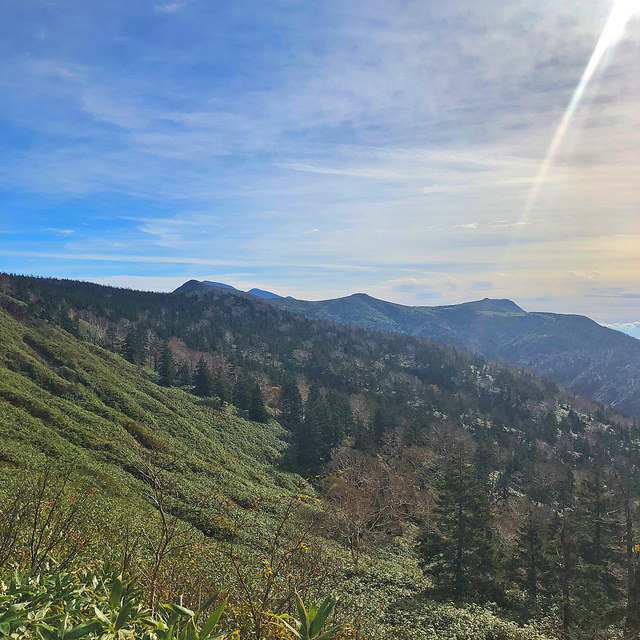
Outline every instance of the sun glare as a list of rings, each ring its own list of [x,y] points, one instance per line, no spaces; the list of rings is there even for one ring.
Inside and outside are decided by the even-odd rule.
[[[614,4],[595,48],[552,139],[523,209],[521,219],[526,220],[530,213],[535,202],[541,186],[545,181],[549,170],[557,153],[575,112],[583,96],[588,85],[607,52],[621,39],[629,22],[633,16],[640,13],[640,0],[617,0]]]
[[[640,0],[618,0],[614,5],[603,36],[606,36],[606,45],[609,46],[620,40],[629,21],[636,13],[640,13]]]

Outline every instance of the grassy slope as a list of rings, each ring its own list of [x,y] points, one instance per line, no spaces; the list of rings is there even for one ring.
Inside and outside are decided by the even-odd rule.
[[[44,323],[26,326],[4,312],[0,312],[0,435],[2,439],[0,458],[3,469],[40,465],[47,458],[70,462],[99,486],[120,493],[139,489],[136,468],[140,461],[150,457],[182,488],[186,500],[202,488],[224,487],[231,498],[240,502],[253,499],[257,492],[280,490],[282,485],[295,487],[297,478],[276,468],[285,444],[281,428],[274,422],[264,425],[243,420],[232,410],[220,412],[180,389],[165,389],[154,384],[149,375],[112,353],[75,339],[63,331]]]
[[[136,469],[140,460],[147,458],[163,469],[187,514],[203,495],[223,495],[240,505],[250,504],[257,496],[276,498],[285,489],[294,489],[303,479],[278,467],[285,445],[283,429],[275,422],[264,425],[243,420],[233,408],[220,412],[180,389],[164,389],[155,384],[150,373],[131,365],[118,356],[78,340],[50,324],[15,318],[0,310],[0,482],[42,465],[49,458],[71,463],[88,483],[97,487],[106,498],[124,510],[150,513]],[[485,638],[491,629],[503,638],[535,638],[533,631],[522,632],[482,608],[469,613],[454,607],[416,601],[426,584],[420,570],[411,540],[399,540],[374,556],[362,559],[360,571],[355,577],[337,563],[332,583],[344,594],[343,614],[364,617],[363,625],[373,638]],[[265,512],[263,522],[269,523],[269,514]],[[339,558],[341,550],[331,543]]]

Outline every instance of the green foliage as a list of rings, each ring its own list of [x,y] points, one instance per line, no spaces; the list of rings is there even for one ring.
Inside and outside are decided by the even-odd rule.
[[[269,415],[264,405],[264,400],[259,386],[256,382],[251,389],[248,401],[248,418],[256,422],[265,423],[269,421]]]
[[[167,343],[165,343],[162,350],[158,369],[159,379],[159,384],[166,387],[172,386],[176,383],[177,373],[176,364],[170,349]]]
[[[217,596],[212,597],[196,612],[176,604],[164,605],[156,617],[145,606],[133,584],[123,582],[122,576],[105,577],[102,573],[85,570],[75,573],[62,573],[28,576],[16,572],[10,581],[0,583],[0,638],[33,637],[45,640],[74,640],[81,638],[106,640],[120,638],[143,638],[147,640],[223,640],[227,634],[215,632],[225,606],[224,602],[206,618],[205,613]]]
[[[37,551],[39,570],[66,564],[69,568],[105,558],[139,576],[143,600],[166,602],[183,597],[182,606],[196,610],[212,575],[231,583],[225,618],[235,615],[238,629],[249,632],[252,606],[262,622],[269,611],[295,613],[294,588],[310,603],[338,590],[344,594],[336,615],[366,638],[535,638],[537,630],[516,624],[535,619],[548,630],[562,624],[565,637],[607,637],[609,624],[622,625],[626,602],[638,603],[636,542],[640,490],[629,481],[624,491],[614,490],[616,468],[626,466],[635,474],[639,429],[632,421],[575,400],[551,384],[453,348],[414,339],[308,321],[256,301],[226,294],[186,297],[105,289],[88,284],[13,278],[1,280],[11,297],[0,314],[0,517],[0,563],[19,562],[23,571],[31,571],[27,537],[11,514],[18,488],[50,459],[74,468],[65,496],[86,488],[99,498],[71,528],[58,527],[68,512],[66,506],[43,528],[43,539],[61,542],[52,552]],[[281,528],[282,497],[302,487],[309,515],[294,526]],[[192,366],[201,356],[210,378],[195,389],[200,398],[170,384],[190,387]],[[170,490],[160,502],[152,500],[144,469],[151,468]],[[119,351],[121,337],[132,334],[125,352],[136,366],[101,346]],[[268,553],[269,539],[282,530],[275,562]],[[315,489],[290,469],[319,475]],[[163,374],[169,355],[176,360],[176,377]],[[177,611],[157,607],[154,619],[163,620]],[[501,608],[463,605],[497,600]],[[86,539],[81,549],[61,531]],[[461,459],[451,441],[465,443]],[[295,531],[309,532],[301,548]],[[444,595],[456,598],[456,604],[437,603]],[[182,630],[189,625],[188,615],[179,618]],[[159,517],[176,528],[162,528]]]
[[[435,530],[427,535],[424,543],[425,557],[434,580],[444,591],[459,597],[469,595],[484,597],[492,595],[492,584],[499,572],[494,552],[491,525],[491,514],[488,501],[475,475],[473,466],[467,461],[462,450],[452,451],[452,458],[441,478],[437,504],[434,515]]]
[[[213,395],[214,391],[214,383],[212,374],[204,358],[201,358],[198,363],[194,377],[194,393],[201,397],[209,397]]]
[[[297,614],[296,616],[280,616],[279,618],[282,623],[293,635],[298,640],[333,640],[336,636],[338,628],[323,630],[325,624],[335,607],[337,600],[336,598],[328,597],[318,605],[312,605],[307,609],[304,604],[298,593],[295,593]]]

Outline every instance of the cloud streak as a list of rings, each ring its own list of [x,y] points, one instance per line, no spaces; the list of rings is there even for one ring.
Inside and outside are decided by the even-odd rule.
[[[586,91],[526,221],[519,218],[548,145],[608,16],[608,3],[571,0],[456,2],[324,2],[319,5],[247,2],[241,6],[172,2],[111,3],[98,7],[72,0],[66,12],[56,12],[46,1],[33,0],[40,10],[36,18],[22,3],[13,8],[0,51],[7,63],[0,71],[0,113],[14,133],[2,141],[7,152],[0,159],[1,214],[12,237],[0,247],[3,269],[38,272],[69,268],[68,275],[107,277],[128,265],[131,276],[165,278],[207,267],[249,266],[257,279],[268,272],[270,288],[311,296],[366,289],[410,302],[484,293],[588,314],[614,322],[636,321],[640,304],[630,296],[608,305],[576,274],[597,272],[597,286],[615,296],[616,288],[634,293],[640,223],[634,213],[639,205],[640,80],[631,63],[640,52],[640,25],[634,20]],[[448,274],[422,289],[390,284],[399,272],[422,283],[426,273]]]

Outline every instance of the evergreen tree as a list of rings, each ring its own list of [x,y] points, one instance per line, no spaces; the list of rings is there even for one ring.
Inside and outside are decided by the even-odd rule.
[[[293,431],[302,420],[303,416],[303,405],[302,398],[299,391],[298,386],[295,380],[291,380],[283,385],[280,399],[281,421],[284,426]]]
[[[556,512],[552,526],[553,537],[552,542],[552,552],[555,558],[554,575],[554,583],[560,602],[561,620],[563,631],[567,634],[576,621],[575,602],[575,593],[579,570],[579,562],[576,521],[571,510],[568,509]]]
[[[478,445],[475,450],[473,456],[473,464],[475,471],[475,475],[481,487],[483,487],[488,494],[491,495],[492,489],[490,480],[492,472],[497,465],[496,449],[493,443],[483,430],[478,438]]]
[[[176,365],[170,349],[167,343],[165,343],[162,348],[158,370],[159,376],[159,384],[166,387],[173,386],[176,381]]]
[[[146,349],[146,345],[142,331],[135,327],[131,327],[126,335],[123,348],[123,356],[130,362],[134,364],[141,364],[145,361],[147,353]]]
[[[548,536],[548,529],[542,513],[539,509],[532,507],[517,534],[515,546],[514,562],[516,573],[516,580],[526,593],[531,603],[535,603],[540,595],[544,594],[549,579],[550,563]]]
[[[232,397],[233,404],[237,407],[244,410],[248,410],[251,403],[254,388],[254,384],[243,372],[234,385]]]
[[[269,415],[264,404],[264,400],[259,386],[256,382],[251,391],[248,403],[248,416],[250,420],[258,422],[265,423],[269,421]]]
[[[557,441],[558,435],[558,423],[554,411],[548,411],[542,420],[541,424],[540,435],[541,439],[548,443],[549,445],[553,445]]]
[[[317,470],[321,464],[327,460],[329,449],[323,435],[328,429],[329,414],[326,402],[320,393],[319,387],[314,384],[310,389],[304,411],[304,419],[297,434],[294,434],[299,453],[298,460],[303,468]]]
[[[110,324],[107,329],[105,335],[105,348],[106,348],[112,351],[117,352],[119,348],[119,340],[114,326]]]
[[[177,367],[176,378],[176,384],[180,386],[191,386],[193,382],[193,378],[191,370],[187,363],[183,363]]]
[[[355,440],[354,447],[359,450],[368,452],[372,450],[374,446],[374,441],[368,424],[361,420],[357,419],[354,422],[354,428]]]
[[[390,406],[378,405],[371,418],[370,425],[370,430],[373,438],[376,444],[382,444],[384,433],[395,426],[394,413]]]
[[[327,406],[328,418],[324,426],[325,428],[322,434],[323,439],[330,449],[337,447],[344,436],[348,434],[352,436],[354,429],[354,420],[350,405],[348,396],[338,391],[330,391],[325,398],[325,402]]]
[[[624,584],[620,577],[624,561],[619,541],[625,537],[617,517],[618,511],[607,483],[607,477],[600,463],[594,462],[577,491],[575,512],[577,548],[580,560],[579,571],[576,577],[576,599],[581,608],[580,618],[583,622],[589,619],[595,624],[601,622],[608,611],[617,603],[624,593]]]
[[[211,397],[213,394],[213,378],[208,366],[204,358],[201,358],[197,365],[194,377],[194,393],[201,397]]]
[[[441,476],[437,504],[433,514],[436,530],[426,536],[424,547],[426,558],[435,582],[455,596],[488,594],[496,577],[497,569],[493,551],[493,542],[491,530],[491,515],[489,503],[477,480],[474,468],[466,459],[462,450],[453,453],[452,459]]]
[[[232,391],[225,377],[221,375],[214,375],[213,378],[213,394],[220,398],[221,402],[226,403],[232,403]]]

